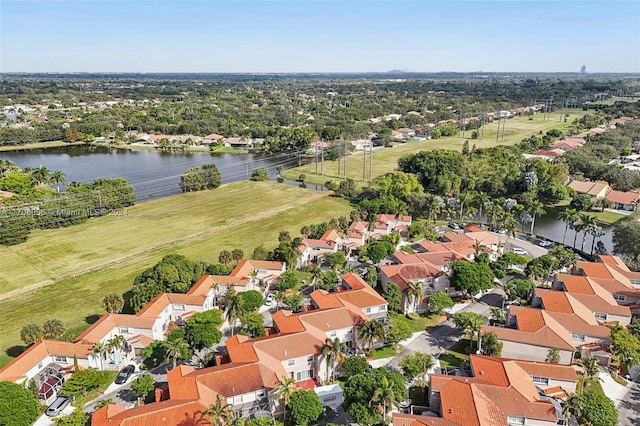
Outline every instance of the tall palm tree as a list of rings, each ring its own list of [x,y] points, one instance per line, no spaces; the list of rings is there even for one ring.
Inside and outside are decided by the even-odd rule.
[[[596,239],[601,237],[605,235],[605,234],[601,227],[597,225],[595,225],[590,228],[589,232],[592,236],[592,242],[591,249],[590,253],[593,255]]]
[[[571,393],[567,398],[562,407],[562,413],[565,418],[564,424],[568,426],[570,418],[573,413],[576,417],[580,417],[583,406],[582,401],[579,394],[575,393]]]
[[[228,404],[222,396],[218,395],[217,394],[215,403],[207,407],[201,414],[200,419],[205,420],[212,425],[219,426],[225,426],[230,424],[235,418],[232,405]]]
[[[517,232],[519,228],[519,222],[514,218],[510,216],[505,219],[503,226],[506,231],[507,240],[506,240],[505,244],[508,243],[509,239],[511,238],[515,238]]]
[[[582,390],[584,390],[584,387],[590,384],[602,380],[597,376],[600,370],[597,359],[588,356],[581,359],[580,362],[583,368]]]
[[[559,213],[558,218],[564,222],[565,222],[565,229],[562,242],[563,246],[565,243],[566,237],[570,224],[574,223],[578,218],[578,213],[577,209],[571,208],[567,208]]]
[[[242,304],[242,300],[241,299],[233,288],[230,288],[225,294],[226,311],[225,315],[231,326],[232,330],[232,334],[234,334],[236,321],[243,317],[246,312]]]
[[[124,336],[118,334],[109,339],[106,344],[106,348],[110,353],[114,355],[114,363],[115,361],[115,352],[122,349],[126,346],[127,342]]]
[[[474,199],[478,206],[478,212],[480,217],[484,216],[483,215],[483,209],[485,205],[489,200],[489,199],[488,195],[484,192],[480,191],[475,194]]]
[[[177,360],[182,357],[182,353],[190,348],[184,340],[180,339],[174,340],[169,340],[162,342],[167,355],[173,359],[173,368],[177,367]]]
[[[488,247],[482,243],[482,240],[476,240],[478,239],[474,240],[474,244],[471,246],[474,250],[474,255],[477,256],[485,249]]]
[[[59,195],[60,192],[60,184],[66,182],[65,175],[61,170],[56,170],[51,173],[50,177],[50,181],[56,184],[56,190]]]
[[[584,247],[587,233],[589,232],[590,228],[596,225],[596,217],[592,215],[586,214],[581,213],[579,221],[580,223],[579,229],[583,234],[582,242],[581,247],[581,251],[584,252]]]
[[[428,193],[425,197],[424,205],[426,220],[427,218],[427,223],[431,223],[436,220],[440,212],[441,204],[441,200],[436,196]]]
[[[50,180],[51,175],[51,171],[45,166],[42,165],[32,170],[31,171],[31,176],[36,183],[37,184],[47,184]]]
[[[541,201],[536,199],[532,201],[529,205],[527,210],[530,215],[532,216],[530,232],[533,235],[535,223],[536,217],[546,214],[546,210],[544,209],[544,205]]]
[[[377,385],[371,398],[371,402],[382,403],[383,407],[382,421],[386,426],[387,414],[387,407],[390,407],[398,402],[399,397],[396,391],[393,386],[393,383],[388,381],[387,377],[382,377],[381,381]]]
[[[375,340],[380,339],[385,337],[385,331],[383,325],[377,321],[371,320],[366,322],[361,325],[358,331],[358,337],[365,342],[369,343],[367,349],[371,349]]]
[[[409,287],[406,294],[408,299],[411,306],[419,304],[419,303],[424,295],[424,292],[421,285],[418,283],[409,282]],[[416,308],[417,310],[417,305]]]
[[[284,413],[285,421],[286,419],[286,409],[289,404],[292,394],[299,389],[298,388],[293,378],[292,377],[282,376],[281,380],[277,380],[278,387],[274,395],[275,399],[283,399],[284,404],[285,408]]]
[[[101,370],[104,370],[103,361],[104,354],[105,354],[107,349],[106,348],[104,344],[100,342],[95,342],[92,349],[92,353],[98,355],[100,360]]]
[[[346,345],[336,336],[331,342],[331,347],[333,355],[333,359],[332,380],[335,375],[336,368],[341,365],[345,358],[344,351],[346,349]]]
[[[461,222],[464,215],[465,209],[464,209],[467,204],[472,201],[472,196],[469,194],[465,193],[458,195],[459,213],[459,219]]]

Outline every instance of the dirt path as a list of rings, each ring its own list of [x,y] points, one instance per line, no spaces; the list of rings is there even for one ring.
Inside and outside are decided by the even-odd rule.
[[[58,277],[57,280],[46,280],[25,286],[0,295],[0,301],[24,294],[69,278],[73,278],[105,268],[135,260],[155,251],[177,246],[197,240],[203,237],[251,222],[269,218],[286,211],[308,203],[327,195],[325,193],[313,191],[310,196],[296,201],[292,204],[285,205],[277,208],[268,210],[258,214],[227,224],[218,226],[196,233],[161,243],[145,249],[118,258],[103,262],[87,268],[77,270]]]

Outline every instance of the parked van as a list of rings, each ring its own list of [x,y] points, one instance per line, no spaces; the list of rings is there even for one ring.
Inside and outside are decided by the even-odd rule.
[[[67,396],[59,395],[52,404],[50,404],[46,411],[46,415],[50,417],[56,416],[62,412],[69,404],[71,399]]]

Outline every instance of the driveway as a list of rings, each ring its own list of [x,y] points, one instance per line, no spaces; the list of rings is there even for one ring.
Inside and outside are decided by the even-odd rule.
[[[422,333],[415,339],[405,347],[403,351],[391,359],[385,366],[389,369],[398,372],[402,370],[398,367],[398,363],[405,354],[418,351],[428,353],[435,358],[455,343],[461,338],[460,332],[455,326],[452,319],[450,318],[442,323]],[[501,289],[493,289],[478,300],[471,303],[458,312],[474,312],[489,317],[491,307],[502,307],[503,293]]]
[[[510,251],[515,247],[521,248],[527,251],[528,255],[532,257],[539,257],[548,253],[548,249],[539,246],[538,244],[540,240],[536,239],[526,240],[522,238],[513,238],[508,241],[506,249]]]
[[[640,371],[634,371],[635,375],[635,380],[634,380],[628,384],[628,389],[621,399],[617,407],[619,414],[619,418],[618,425],[623,426],[640,426],[640,384],[639,380],[640,375]]]

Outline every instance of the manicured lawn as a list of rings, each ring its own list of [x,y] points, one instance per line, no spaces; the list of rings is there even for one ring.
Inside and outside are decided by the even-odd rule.
[[[432,327],[446,320],[446,316],[442,315],[438,316],[425,316],[421,315],[416,319],[411,319],[403,315],[398,315],[393,318],[397,318],[398,321],[404,322],[411,328],[412,332],[418,332],[425,331],[427,328]]]
[[[216,263],[219,251],[240,248],[249,257],[255,247],[263,243],[267,249],[275,248],[279,231],[286,230],[296,237],[302,225],[321,222],[349,213],[350,207],[346,201],[322,193],[274,183],[245,181],[226,185],[217,190],[176,196],[148,202],[129,208],[127,216],[111,216],[93,219],[82,225],[62,229],[38,231],[25,243],[17,246],[0,248],[0,289],[5,293],[40,282],[46,284],[36,290],[22,292],[0,301],[3,314],[0,318],[0,354],[15,345],[21,345],[19,330],[28,323],[41,324],[51,318],[60,318],[67,328],[77,333],[102,314],[101,299],[110,292],[122,293],[129,290],[136,275],[155,264],[167,253],[180,253],[192,259]]]
[[[605,224],[610,225],[616,223],[617,221],[626,217],[624,214],[617,213],[609,211],[593,211],[583,212],[596,217],[597,221],[601,222]],[[567,199],[568,200],[563,200],[553,205],[558,212],[564,210],[569,207],[569,204],[571,200]]]
[[[471,131],[467,131],[464,138],[455,136],[423,141],[417,141],[396,145],[390,148],[378,148],[374,150],[373,155],[372,173],[374,178],[395,170],[400,157],[423,150],[438,149],[446,149],[461,150],[465,140],[469,140],[470,147],[475,144],[478,148],[485,148],[500,145],[514,145],[526,137],[536,134],[540,131],[545,132],[551,129],[558,129],[563,131],[569,128],[571,121],[582,116],[587,112],[580,110],[566,110],[570,114],[567,123],[557,121],[564,115],[565,110],[552,113],[550,120],[544,121],[544,114],[536,114],[533,120],[529,120],[526,116],[507,120],[503,138],[496,139],[498,122],[491,123],[485,126],[483,139],[471,140]],[[307,183],[322,184],[328,180],[338,181],[338,161],[324,161],[324,175],[315,174],[315,163],[287,170],[282,174],[285,178],[295,180],[302,173],[307,174]],[[364,185],[362,169],[363,161],[363,152],[357,152],[347,157],[347,176]],[[367,180],[369,164],[367,159]],[[502,137],[502,125],[500,135]]]
[[[12,151],[28,149],[49,148],[65,146],[78,145],[84,145],[84,142],[78,142],[70,143],[62,141],[50,141],[46,142],[40,142],[28,144],[18,145],[4,145],[0,146],[0,152],[5,151]]]
[[[397,352],[390,346],[385,346],[387,347],[378,348],[374,350],[373,360],[374,359],[386,358],[391,357],[397,355]]]
[[[86,397],[81,396],[77,397],[73,405],[77,407],[83,407],[86,403],[95,399],[102,395],[104,391],[115,379],[118,374],[118,371],[102,370],[103,380],[103,384],[97,388],[89,392]]]
[[[445,368],[446,366],[461,367],[467,365],[469,361],[469,354],[470,350],[469,345],[469,339],[463,339],[457,342],[442,354],[439,358],[441,368]]]

